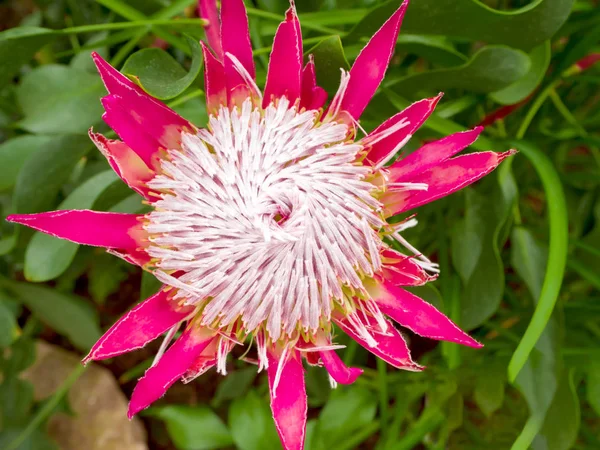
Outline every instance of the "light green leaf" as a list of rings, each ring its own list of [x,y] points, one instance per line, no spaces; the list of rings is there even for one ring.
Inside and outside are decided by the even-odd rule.
[[[311,54],[314,56],[317,82],[321,86],[331,95],[335,93],[338,89],[341,77],[341,73],[340,69],[349,70],[350,66],[345,56],[341,41],[339,36],[332,36],[321,41],[309,50],[305,52],[307,56]]]
[[[237,448],[241,450],[252,450],[275,449],[282,448],[276,430],[268,403],[254,391],[250,391],[245,397],[235,399],[229,408],[229,417],[228,421],[233,439]]]
[[[547,41],[531,51],[529,55],[531,62],[530,68],[527,74],[509,86],[490,95],[492,99],[501,104],[506,105],[515,104],[525,99],[534,92],[536,88],[540,85],[545,75],[550,63],[551,57],[551,42]]]
[[[18,124],[21,128],[35,133],[59,134],[63,133],[84,134],[93,125],[100,121],[103,110],[99,99],[106,93],[98,75],[83,70],[61,65],[43,65],[24,76],[17,90],[17,100],[25,116]]]
[[[147,92],[154,97],[165,100],[173,98],[184,92],[196,79],[202,66],[202,50],[198,41],[187,36],[185,36],[192,52],[192,61],[190,71],[186,72],[175,59],[162,49],[156,48],[143,49],[131,55],[124,64],[122,72],[134,80]]]
[[[600,416],[600,362],[596,361],[591,364],[590,363],[587,373],[586,394],[586,398],[588,402],[592,407],[598,416]]]
[[[13,187],[17,179],[17,176],[29,157],[49,143],[52,138],[51,136],[46,136],[27,135],[16,137],[0,144],[0,190],[5,190]]]
[[[0,32],[0,65],[0,89],[4,87],[18,72],[22,65],[31,60],[34,55],[39,49],[53,41],[60,33],[49,29],[34,27],[17,27]]]
[[[180,450],[205,450],[216,449],[231,446],[233,441],[229,431],[225,425],[221,420],[210,408],[201,405],[197,406],[172,405],[158,408],[153,408],[147,411],[148,415],[161,419],[166,423],[167,430],[176,447]]]
[[[414,34],[432,34],[466,38],[490,43],[507,45],[526,50],[530,50],[550,38],[561,27],[568,17],[575,0],[537,0],[526,6],[514,11],[497,11],[476,0],[419,0],[410,4],[403,22],[402,32]],[[365,37],[369,37],[390,17],[400,4],[402,0],[391,0],[371,10],[352,30],[345,39],[350,43]]]
[[[90,150],[92,145],[87,136],[72,136],[57,136],[50,140],[25,162],[16,180],[13,201],[14,207],[17,213],[30,213],[52,209],[57,195],[79,160]]]
[[[51,236],[38,231],[30,241],[25,254],[25,260],[24,273],[27,280],[35,282],[47,281],[58,277],[69,267],[79,247],[76,243]],[[111,185],[120,179],[111,169],[95,175],[77,188],[56,208],[60,210],[81,209],[90,209],[98,197]]]
[[[27,283],[21,283],[3,279],[0,283],[18,297],[40,320],[48,325],[57,332],[65,336],[80,350],[87,352],[100,337],[101,333],[95,311],[86,304],[84,299],[76,296],[63,294],[56,290]]]
[[[455,67],[432,70],[418,73],[395,79],[388,78],[386,85],[401,95],[412,96],[423,90],[442,91],[454,88],[463,89],[473,92],[484,93],[496,91],[505,88],[525,75],[530,67],[529,57],[521,51],[499,46],[488,46],[480,50],[468,61],[462,65]]]

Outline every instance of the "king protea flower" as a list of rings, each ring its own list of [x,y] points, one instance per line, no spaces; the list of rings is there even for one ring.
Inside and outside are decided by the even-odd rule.
[[[137,383],[128,409],[130,417],[157,401],[176,380],[188,382],[213,367],[225,375],[227,356],[234,346],[255,342],[258,368],[267,370],[272,411],[283,446],[287,449],[303,448],[307,410],[303,362],[325,367],[334,383],[351,384],[363,371],[345,366],[335,351],[334,324],[372,353],[397,368],[418,371],[424,368],[412,360],[405,339],[390,319],[422,336],[477,347],[481,346],[434,307],[401,287],[425,284],[436,276],[437,266],[421,255],[400,234],[415,223],[414,219],[391,225],[386,219],[452,193],[482,178],[513,152],[482,152],[453,157],[476,140],[482,128],[461,132],[430,143],[386,166],[430,115],[441,97],[419,100],[364,137],[358,137],[357,122],[381,82],[391,58],[408,1],[404,2],[363,49],[349,73],[342,71],[340,88],[327,107],[327,93],[317,85],[313,60],[304,65],[300,26],[293,3],[275,35],[264,92],[257,87],[246,11],[242,0],[223,0],[220,14],[214,0],[201,0],[200,12],[209,22],[206,32],[210,49],[204,45],[206,99],[210,117],[208,127],[201,130],[147,94],[96,54],[94,59],[109,95],[103,98],[104,119],[122,140],[110,140],[91,131],[89,135],[119,176],[154,208],[146,215],[74,210],[11,216],[7,219],[73,242],[101,247],[153,273],[165,285],[158,293],[135,307],[108,330],[83,361],[101,360],[134,350],[167,333],[154,364]],[[407,249],[407,255],[392,249],[387,242],[396,240]],[[179,329],[182,334],[170,345]]]

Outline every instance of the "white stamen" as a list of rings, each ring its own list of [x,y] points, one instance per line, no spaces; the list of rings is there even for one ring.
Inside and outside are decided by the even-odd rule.
[[[168,150],[168,158],[162,162],[161,171],[148,185],[162,193],[144,227],[150,233],[148,253],[157,260],[155,274],[162,282],[177,289],[174,299],[202,308],[202,324],[223,329],[239,320],[249,335],[264,325],[271,342],[301,330],[315,333],[330,316],[335,302],[344,303],[345,290],[363,292],[362,277],[381,271],[380,251],[383,245],[377,230],[385,225],[378,213],[382,206],[372,194],[377,187],[366,181],[373,168],[354,164],[363,146],[346,140],[349,125],[332,121],[321,123],[315,111],[300,111],[284,97],[263,110],[253,106],[249,99],[233,110],[222,108],[217,116],[211,116],[208,129],[182,135],[182,150]],[[266,339],[257,337],[259,367],[267,367]],[[224,358],[219,360],[219,371],[225,371]]]
[[[173,326],[167,333],[157,353],[156,354],[152,364],[152,367],[156,365],[162,357],[173,338],[180,326],[180,322],[179,324]]]

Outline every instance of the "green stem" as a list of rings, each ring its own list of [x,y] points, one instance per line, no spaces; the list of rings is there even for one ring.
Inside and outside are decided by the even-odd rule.
[[[509,381],[514,382],[518,374],[523,367],[545,328],[552,314],[559,295],[566,267],[568,248],[568,216],[565,197],[560,179],[548,157],[537,148],[525,142],[519,142],[515,145],[530,160],[541,179],[548,200],[548,208],[550,236],[548,259],[544,280],[539,300],[530,323],[511,359],[508,369]]]
[[[60,401],[67,393],[70,388],[85,371],[87,367],[78,363],[78,365],[63,383],[37,413],[27,426],[13,441],[9,443],[5,450],[17,450],[36,429],[50,416]]]
[[[538,95],[530,108],[527,113],[516,134],[516,138],[520,140],[524,137],[533,119],[543,104],[550,94],[561,81],[560,78],[549,85]]]

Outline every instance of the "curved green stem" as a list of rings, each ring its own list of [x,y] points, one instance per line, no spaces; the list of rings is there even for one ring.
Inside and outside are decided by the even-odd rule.
[[[516,142],[515,146],[529,159],[541,179],[548,202],[548,209],[550,233],[548,260],[540,297],[530,323],[526,331],[512,357],[508,367],[508,376],[510,381],[514,382],[518,374],[525,364],[530,354],[545,328],[551,316],[558,297],[564,276],[567,259],[568,245],[568,219],[566,203],[561,181],[550,159],[533,145],[525,142]]]

